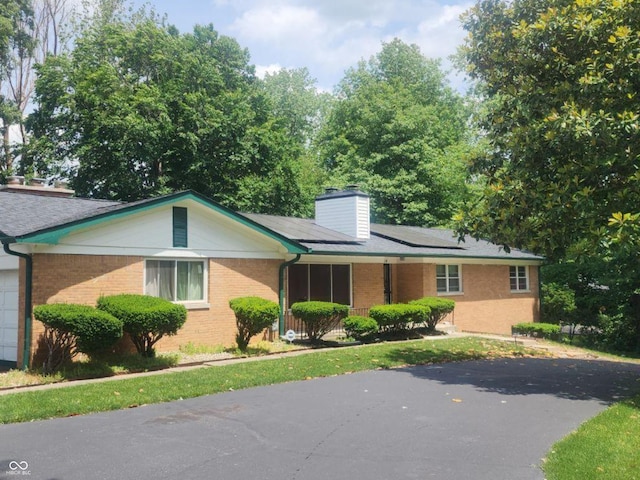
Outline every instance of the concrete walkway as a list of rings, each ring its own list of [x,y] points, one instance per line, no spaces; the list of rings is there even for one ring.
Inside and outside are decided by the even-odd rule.
[[[236,363],[260,361],[308,354],[320,351],[317,349],[302,348],[302,349],[260,356],[244,357],[221,357],[213,354],[209,360],[159,370],[88,379],[65,381],[47,384],[0,388],[0,396],[19,392],[34,391],[68,387],[101,382],[115,381],[130,378],[150,376],[184,371],[213,366],[222,366]],[[528,337],[513,337],[485,334],[461,333],[450,333],[446,335],[428,337],[429,340],[441,340],[466,337],[476,337],[509,342],[526,347],[545,351],[551,356],[558,358],[563,358],[620,361],[605,355],[601,355],[567,345],[561,345]],[[628,361],[640,363],[640,360],[632,359]]]

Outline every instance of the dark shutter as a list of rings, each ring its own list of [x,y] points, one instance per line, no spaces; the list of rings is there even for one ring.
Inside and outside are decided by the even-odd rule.
[[[185,248],[188,247],[187,232],[187,209],[182,207],[173,207],[173,247],[181,247]]]

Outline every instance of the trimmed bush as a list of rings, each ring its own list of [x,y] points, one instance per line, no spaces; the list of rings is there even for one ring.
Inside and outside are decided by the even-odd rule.
[[[279,305],[275,302],[258,297],[252,296],[235,298],[229,301],[230,308],[234,311],[238,330],[236,337],[236,341],[240,350],[245,351],[252,336],[256,335],[273,324],[279,315]]]
[[[542,338],[556,339],[560,336],[561,328],[559,325],[539,322],[533,322],[529,323],[519,323],[513,326],[512,327],[512,334],[517,334]]]
[[[357,339],[362,339],[377,332],[379,328],[378,323],[373,318],[361,316],[350,316],[345,318],[343,324],[346,334],[350,337]]]
[[[431,310],[424,325],[431,331],[435,330],[437,324],[455,309],[455,303],[453,300],[436,297],[424,297],[424,298],[408,302],[409,304],[426,306]]]
[[[327,333],[337,327],[340,321],[348,315],[349,310],[349,306],[329,302],[315,301],[302,302],[294,303],[291,307],[292,314],[303,322],[307,336],[311,342],[315,342],[321,339]]]
[[[405,330],[416,324],[421,324],[425,323],[430,312],[430,308],[422,305],[398,304],[391,304],[387,305],[379,305],[371,307],[368,314],[377,322],[381,330],[390,331],[398,331]]]
[[[187,311],[185,307],[161,298],[144,295],[130,294],[116,295],[99,297],[97,304],[98,308],[111,314],[123,322],[123,329],[131,338],[139,354],[146,357],[152,357],[156,354],[153,346],[165,335],[170,336],[176,334],[186,321]]]
[[[34,317],[45,325],[43,339],[48,351],[44,367],[45,373],[55,371],[63,364],[69,361],[80,352],[90,354],[109,347],[123,336],[123,322],[106,312],[102,311],[90,306],[73,304],[47,304],[34,307]]]

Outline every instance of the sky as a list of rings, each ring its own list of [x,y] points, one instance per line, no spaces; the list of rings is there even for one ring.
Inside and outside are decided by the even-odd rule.
[[[307,68],[321,90],[330,92],[343,77],[345,70],[379,52],[383,43],[397,37],[407,43],[418,45],[425,56],[432,58],[441,58],[443,68],[449,72],[450,86],[464,94],[467,86],[462,75],[452,69],[448,58],[463,41],[465,34],[460,25],[459,16],[474,4],[464,0],[150,0],[132,0],[135,7],[148,3],[160,14],[166,14],[168,23],[175,25],[182,32],[190,32],[195,24],[212,24],[219,33],[235,38],[241,46],[248,49],[259,76],[285,68]]]

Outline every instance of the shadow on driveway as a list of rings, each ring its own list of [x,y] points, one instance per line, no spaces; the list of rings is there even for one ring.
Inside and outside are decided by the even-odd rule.
[[[609,404],[640,393],[640,364],[593,360],[530,358],[513,358],[463,362],[449,364],[445,367],[440,365],[426,365],[398,369],[408,372],[417,377],[436,381],[446,385],[470,385],[481,391],[494,392],[506,395],[553,395],[559,398],[574,400],[597,400],[604,404]],[[401,360],[403,352],[394,352],[395,360]]]

